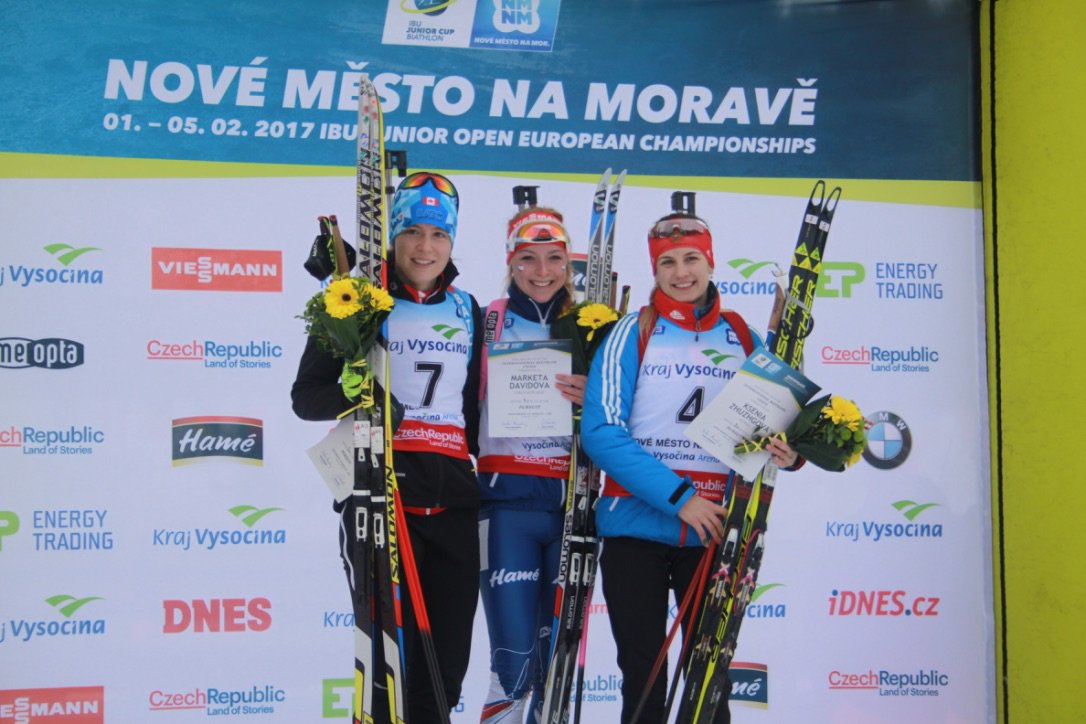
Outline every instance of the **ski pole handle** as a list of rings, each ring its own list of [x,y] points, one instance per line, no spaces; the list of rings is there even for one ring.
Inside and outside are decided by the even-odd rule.
[[[337,219],[335,215],[330,215],[329,218],[334,247],[336,262],[336,268],[335,279],[343,278],[349,276],[350,270],[345,245],[339,230]]]

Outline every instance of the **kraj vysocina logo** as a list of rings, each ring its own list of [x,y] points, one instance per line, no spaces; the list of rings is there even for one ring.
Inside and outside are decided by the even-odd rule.
[[[877,469],[886,470],[896,468],[905,462],[911,450],[912,439],[909,427],[903,419],[894,413],[886,411],[879,411],[865,416],[866,443],[862,456],[864,460]]]
[[[240,547],[282,545],[286,543],[286,530],[269,523],[266,519],[284,509],[275,507],[261,508],[251,505],[244,504],[229,508],[228,512],[233,518],[237,525],[231,528],[196,527],[192,528],[155,528],[152,533],[152,546],[157,547],[172,548],[187,551],[196,548],[211,550]]]
[[[827,538],[857,542],[861,540],[875,542],[895,540],[940,539],[944,536],[943,524],[937,519],[933,521],[929,510],[939,507],[939,503],[929,502],[919,502],[908,499],[901,499],[890,504],[897,511],[898,516],[889,516],[885,518],[861,520],[837,520],[827,521],[825,532]]]
[[[0,722],[16,724],[33,724],[56,721],[65,724],[102,724],[104,720],[104,687],[100,686],[17,689],[0,690]]]
[[[46,266],[31,266],[16,264],[0,266],[0,287],[11,286],[25,288],[34,285],[102,285],[105,273],[100,269],[88,268],[82,257],[92,252],[102,251],[96,247],[76,247],[66,243],[52,243],[42,247],[46,254],[53,258],[53,264]]]
[[[177,466],[219,458],[259,466],[263,465],[263,430],[262,421],[254,418],[222,416],[203,416],[174,419],[172,425],[172,465]]]
[[[204,709],[207,716],[231,716],[275,713],[275,705],[286,701],[286,691],[273,685],[263,685],[253,685],[246,689],[224,689],[216,687],[200,687],[179,691],[157,689],[150,692],[148,698],[150,711],[192,710]]]
[[[70,425],[65,428],[42,428],[12,425],[6,428],[0,428],[0,449],[19,449],[25,455],[92,455],[97,447],[105,442],[105,433],[91,426],[85,425],[80,426]]]
[[[202,249],[152,247],[152,290],[268,292],[282,292],[282,252],[269,250]]]
[[[255,340],[223,342],[213,340],[169,341],[154,339],[146,344],[147,359],[154,361],[167,361],[200,362],[205,368],[226,369],[270,369],[273,363],[283,357],[283,347],[268,340]]]
[[[84,344],[64,338],[53,338],[33,339],[22,337],[0,337],[0,368],[16,369],[35,368],[54,370],[69,369],[84,364]]]
[[[44,599],[44,603],[52,609],[50,615],[35,619],[11,619],[7,622],[0,622],[0,644],[10,637],[14,641],[28,642],[35,640],[58,637],[86,637],[106,634],[106,620],[97,616],[98,607],[95,603],[104,599],[94,596],[79,598],[66,594],[57,594]]]

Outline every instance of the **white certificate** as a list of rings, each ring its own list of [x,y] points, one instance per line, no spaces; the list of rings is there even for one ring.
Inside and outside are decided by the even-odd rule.
[[[369,423],[365,421],[355,421],[352,415],[344,419],[335,427],[318,443],[307,449],[307,455],[332,493],[336,501],[341,502],[345,500],[351,495],[354,485],[354,442],[356,425],[363,425],[368,427]]]
[[[562,396],[556,385],[556,374],[571,374],[571,340],[542,340],[536,341],[497,342],[488,344],[487,393],[488,434],[492,437],[543,437],[572,435],[572,404]]]
[[[760,347],[753,352],[726,386],[687,427],[685,435],[748,480],[752,481],[771,456],[767,451],[738,454],[734,452],[735,446],[747,440],[785,430],[802,408],[820,388],[775,355]]]

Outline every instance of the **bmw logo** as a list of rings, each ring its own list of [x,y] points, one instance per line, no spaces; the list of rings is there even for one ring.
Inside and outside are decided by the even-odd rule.
[[[891,412],[879,411],[866,417],[865,427],[867,440],[862,456],[864,460],[876,468],[886,470],[900,466],[908,456],[912,445],[911,433],[908,426],[903,419]]]

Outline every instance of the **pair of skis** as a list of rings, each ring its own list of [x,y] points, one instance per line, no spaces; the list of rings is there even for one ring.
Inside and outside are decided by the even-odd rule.
[[[393,464],[392,404],[386,327],[367,356],[367,365],[377,383],[372,407],[353,412],[354,486],[345,518],[353,523],[352,570],[352,601],[355,618],[355,688],[353,706],[353,724],[405,724],[405,665],[401,594],[401,570],[405,573],[439,710],[447,723],[449,717],[432,637],[411,548]],[[387,288],[385,224],[387,210],[386,163],[383,120],[378,94],[368,76],[360,78],[356,167],[358,270],[373,285]],[[338,273],[349,274],[347,256],[335,217],[322,217],[322,228],[334,239]],[[398,158],[402,176],[406,163],[401,154]]]
[[[569,719],[571,697],[574,702],[574,721],[579,722],[587,639],[587,619],[595,577],[599,545],[593,510],[600,488],[600,472],[582,450],[579,433],[581,410],[574,406],[570,469],[567,481],[565,513],[548,668],[541,721],[547,724],[565,724]],[[603,173],[594,193],[589,235],[590,246],[585,277],[585,300],[613,305],[612,266],[616,216],[625,170],[611,182],[611,168]],[[573,370],[578,374],[587,374],[587,370]]]
[[[685,683],[677,719],[680,724],[711,724],[721,703],[729,698],[728,669],[734,655],[745,610],[754,592],[764,550],[767,522],[774,489],[777,469],[770,462],[752,482],[738,478],[729,500],[723,541],[713,552],[708,571],[710,576],[701,605],[700,615],[685,662]],[[804,342],[813,324],[811,312],[827,239],[841,192],[840,186],[827,193],[825,181],[819,180],[812,189],[804,215],[788,275],[788,289],[775,306],[765,347],[795,369],[801,368]]]

